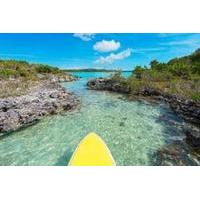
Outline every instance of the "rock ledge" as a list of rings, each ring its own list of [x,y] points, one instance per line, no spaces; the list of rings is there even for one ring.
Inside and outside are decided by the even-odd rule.
[[[58,113],[62,111],[68,111],[76,108],[79,103],[79,101],[73,94],[68,92],[60,85],[56,82],[45,81],[40,83],[36,86],[32,88],[28,94],[16,97],[11,97],[0,99],[0,135],[4,135],[8,133],[30,125],[36,122],[45,116]]]

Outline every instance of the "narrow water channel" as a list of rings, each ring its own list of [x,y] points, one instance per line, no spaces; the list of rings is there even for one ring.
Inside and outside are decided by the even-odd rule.
[[[63,84],[67,89],[78,95],[81,101],[81,105],[79,109],[65,114],[47,117],[37,124],[9,135],[0,139],[0,165],[67,165],[70,158],[77,145],[80,141],[87,133],[92,131],[98,133],[106,142],[112,153],[117,165],[155,165],[154,156],[155,152],[166,144],[171,143],[175,140],[180,139],[184,137],[182,130],[178,127],[184,122],[178,117],[165,105],[151,104],[144,101],[128,101],[124,95],[100,91],[86,90],[86,83],[89,78],[108,75],[101,73],[82,73],[77,75],[81,77],[79,81]]]

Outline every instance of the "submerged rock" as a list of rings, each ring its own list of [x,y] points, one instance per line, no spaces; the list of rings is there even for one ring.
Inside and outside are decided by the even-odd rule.
[[[19,129],[20,128],[25,127],[34,123],[41,119],[44,116],[74,109],[79,104],[79,100],[71,93],[67,92],[64,88],[57,83],[47,81],[41,83],[35,87],[31,89],[30,93],[26,95],[16,97],[12,97],[0,99],[0,136],[5,134]]]
[[[156,152],[156,163],[157,165],[166,166],[194,166],[199,165],[199,163],[198,161],[191,158],[189,149],[181,142],[176,142],[176,143],[168,145],[167,145]]]
[[[125,123],[124,122],[120,122],[119,125],[120,126],[125,126]]]
[[[193,127],[189,126],[191,127],[186,127],[184,130],[184,131],[186,135],[186,140],[189,145],[195,149],[195,150],[200,151],[200,132],[199,128],[192,126]]]

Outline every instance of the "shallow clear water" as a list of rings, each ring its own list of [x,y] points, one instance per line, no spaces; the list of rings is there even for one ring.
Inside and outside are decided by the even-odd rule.
[[[82,78],[79,81],[62,84],[69,90],[74,92],[80,97],[81,105],[79,109],[64,114],[47,117],[37,124],[9,135],[0,139],[0,165],[66,165],[80,140],[89,132],[93,131],[99,134],[107,144],[112,153],[117,165],[154,165],[154,154],[159,148],[180,138],[184,137],[181,130],[178,128],[182,121],[172,113],[170,109],[164,105],[152,104],[142,101],[128,101],[124,95],[100,91],[92,91],[86,89],[86,85],[87,79],[92,77],[107,76],[109,73],[75,73]]]

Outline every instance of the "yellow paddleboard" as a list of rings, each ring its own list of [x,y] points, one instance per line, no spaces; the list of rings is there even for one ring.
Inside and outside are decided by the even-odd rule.
[[[69,162],[69,166],[114,166],[116,165],[114,160],[108,148],[104,142],[97,134],[93,133],[89,133],[79,144],[77,148],[73,154],[70,161]]]

